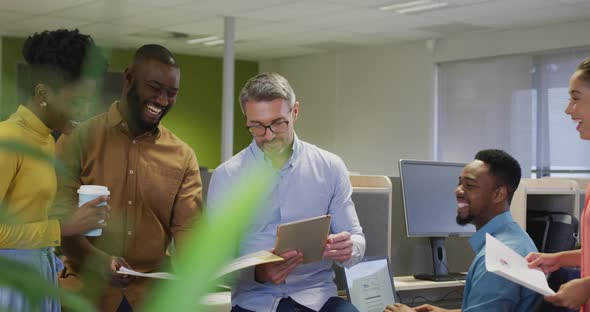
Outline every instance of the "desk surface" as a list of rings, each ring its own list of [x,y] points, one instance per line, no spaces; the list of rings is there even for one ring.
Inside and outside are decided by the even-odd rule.
[[[418,280],[411,276],[401,276],[399,277],[395,277],[394,280],[395,290],[398,291],[416,290],[427,289],[439,288],[458,287],[463,287],[466,281],[451,281],[439,282],[422,280]]]
[[[421,280],[417,280],[412,276],[402,276],[394,278],[394,282],[396,291],[404,291],[421,290],[456,287],[464,287],[464,281],[456,281],[438,282]],[[228,311],[231,307],[231,294],[228,290],[227,292],[218,292],[209,294],[204,297],[201,302],[211,311]]]

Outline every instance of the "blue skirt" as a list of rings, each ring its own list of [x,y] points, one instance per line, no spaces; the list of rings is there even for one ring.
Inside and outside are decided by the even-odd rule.
[[[57,273],[63,269],[63,263],[56,257],[52,248],[44,248],[42,249],[34,249],[30,250],[24,249],[0,249],[0,257],[7,258],[31,265],[31,266],[39,269],[40,273],[44,276],[46,280],[57,287]],[[31,306],[27,298],[20,293],[12,289],[0,287],[0,310],[19,312],[38,311],[49,312],[58,312],[62,310],[58,299],[50,298],[45,298],[38,308]]]

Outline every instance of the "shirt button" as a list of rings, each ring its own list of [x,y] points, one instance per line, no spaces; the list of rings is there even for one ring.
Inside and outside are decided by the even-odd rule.
[[[130,237],[132,235],[132,231],[128,231],[127,233]]]
[[[130,206],[133,202],[132,201],[128,201],[128,203]]]
[[[134,171],[133,170],[129,170],[129,174],[133,175],[134,173]]]

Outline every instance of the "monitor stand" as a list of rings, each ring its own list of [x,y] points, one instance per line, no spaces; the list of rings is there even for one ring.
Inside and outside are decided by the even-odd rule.
[[[415,280],[416,279],[434,281],[462,281],[466,279],[466,274],[460,273],[452,273],[448,272],[447,257],[445,245],[445,237],[431,237],[430,240],[432,252],[432,258],[433,264],[434,274],[418,274],[414,275]]]

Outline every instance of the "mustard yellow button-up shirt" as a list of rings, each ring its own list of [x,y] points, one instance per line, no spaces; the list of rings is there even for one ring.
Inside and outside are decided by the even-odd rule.
[[[196,155],[189,146],[161,125],[154,132],[135,137],[131,133],[115,101],[108,111],[85,122],[70,135],[61,137],[57,144],[56,153],[66,167],[67,175],[59,175],[59,187],[54,207],[56,213],[61,214],[77,202],[78,195],[76,191],[80,185],[93,184],[107,186],[110,191],[110,217],[100,237],[87,238],[92,245],[107,254],[124,257],[133,269],[144,272],[159,270],[166,259],[166,251],[173,238],[176,246],[182,247],[183,239],[201,214],[201,180]],[[98,303],[101,311],[115,311],[124,295],[134,308],[138,307],[148,289],[148,281],[139,278],[125,289],[113,288],[106,285],[89,285],[93,287],[104,288]],[[62,275],[62,285],[67,288],[81,286],[71,279],[79,279],[81,267],[87,255],[68,239],[63,241],[66,271]]]
[[[52,163],[18,152],[0,148],[0,249],[33,249],[60,245],[60,228],[58,220],[52,220],[48,218],[48,211],[55,196],[57,186],[55,170]],[[50,155],[54,155],[55,145],[50,129],[46,127],[42,121],[27,108],[20,105],[18,109],[8,120],[0,122],[0,141],[10,141],[25,145]]]

